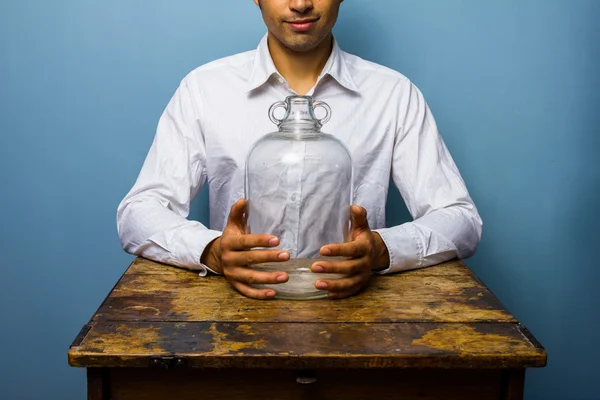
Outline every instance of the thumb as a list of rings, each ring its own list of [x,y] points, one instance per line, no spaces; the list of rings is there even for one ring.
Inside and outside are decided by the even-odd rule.
[[[232,226],[239,229],[243,231],[245,224],[245,214],[247,206],[247,203],[245,199],[241,199],[232,205],[228,218],[227,225]]]
[[[353,205],[351,209],[352,230],[356,232],[356,231],[360,232],[361,231],[370,230],[367,218],[367,210],[362,207],[357,205]]]

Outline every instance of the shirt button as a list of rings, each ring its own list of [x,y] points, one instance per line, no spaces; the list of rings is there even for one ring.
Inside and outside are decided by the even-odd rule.
[[[293,201],[296,201],[296,194],[293,194],[291,197],[292,202]]]

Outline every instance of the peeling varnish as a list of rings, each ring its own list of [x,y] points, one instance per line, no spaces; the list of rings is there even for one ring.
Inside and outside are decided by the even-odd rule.
[[[209,329],[206,333],[211,334],[213,338],[212,343],[214,348],[213,352],[217,354],[223,354],[239,352],[240,350],[249,349],[263,349],[267,347],[267,342],[263,339],[247,342],[239,342],[228,340],[228,334],[217,330],[217,323],[212,323]],[[248,325],[246,331],[251,329]],[[245,331],[244,333],[248,335]]]
[[[236,330],[237,331],[244,334],[248,336],[255,336],[256,334],[257,333],[253,332],[251,326],[247,325],[241,325],[237,327]]]
[[[513,353],[522,351],[527,352],[532,349],[524,343],[512,341],[508,337],[496,334],[479,332],[471,326],[444,326],[427,332],[423,337],[412,340],[412,345],[420,345],[445,351],[449,351],[471,353],[492,353],[505,351]]]
[[[152,311],[154,315],[160,315],[160,313],[161,313],[159,309],[155,307],[143,306],[129,306],[122,309],[125,311],[130,310],[137,311],[141,313],[142,313],[147,310],[148,310]]]
[[[421,275],[410,272],[393,279],[380,278],[372,284],[373,288],[360,296],[344,300],[343,308],[336,303],[327,301],[321,303],[299,304],[282,301],[258,301],[246,299],[230,287],[226,279],[200,278],[183,270],[173,269],[169,275],[129,274],[130,279],[117,287],[113,298],[129,297],[138,304],[122,311],[153,317],[164,317],[166,321],[172,319],[190,321],[228,321],[237,322],[277,320],[283,322],[299,322],[303,321],[328,322],[350,321],[355,322],[402,321],[425,320],[435,322],[467,322],[496,320],[504,322],[514,322],[514,317],[499,305],[491,302],[494,296],[486,297],[486,289],[473,278],[467,268],[456,262],[450,266],[455,269],[454,273],[463,272],[463,275]],[[145,262],[138,265],[138,271],[144,266]],[[139,304],[148,308],[136,308]]]
[[[125,326],[117,326],[114,332],[103,332],[102,335],[94,338],[93,343],[90,347],[102,348],[104,353],[113,354],[147,354],[148,352],[159,353],[164,353],[164,349],[159,345],[161,338],[159,329],[151,326],[145,328],[137,327],[133,330]]]

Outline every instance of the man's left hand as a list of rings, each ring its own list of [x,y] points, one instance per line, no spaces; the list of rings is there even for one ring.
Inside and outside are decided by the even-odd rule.
[[[315,285],[317,289],[329,291],[328,296],[335,299],[348,297],[355,294],[368,284],[372,270],[386,268],[389,264],[389,254],[386,246],[379,234],[370,230],[367,219],[367,211],[362,207],[353,204],[351,211],[351,219],[352,225],[350,235],[350,242],[339,244],[331,244],[321,247],[320,254],[327,257],[343,257],[347,258],[340,261],[320,261],[313,264],[310,269],[316,273],[330,273],[343,274],[348,276],[338,279],[328,279],[318,280]]]

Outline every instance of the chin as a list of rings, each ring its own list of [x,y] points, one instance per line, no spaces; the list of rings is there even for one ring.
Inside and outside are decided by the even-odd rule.
[[[296,52],[307,52],[312,50],[316,48],[318,46],[310,44],[312,45],[294,45],[286,46],[290,49]]]
[[[299,52],[304,52],[309,51],[314,49],[319,46],[320,41],[316,38],[311,35],[305,34],[301,34],[305,37],[298,37],[289,39],[284,41],[283,44],[288,48],[294,51]]]

